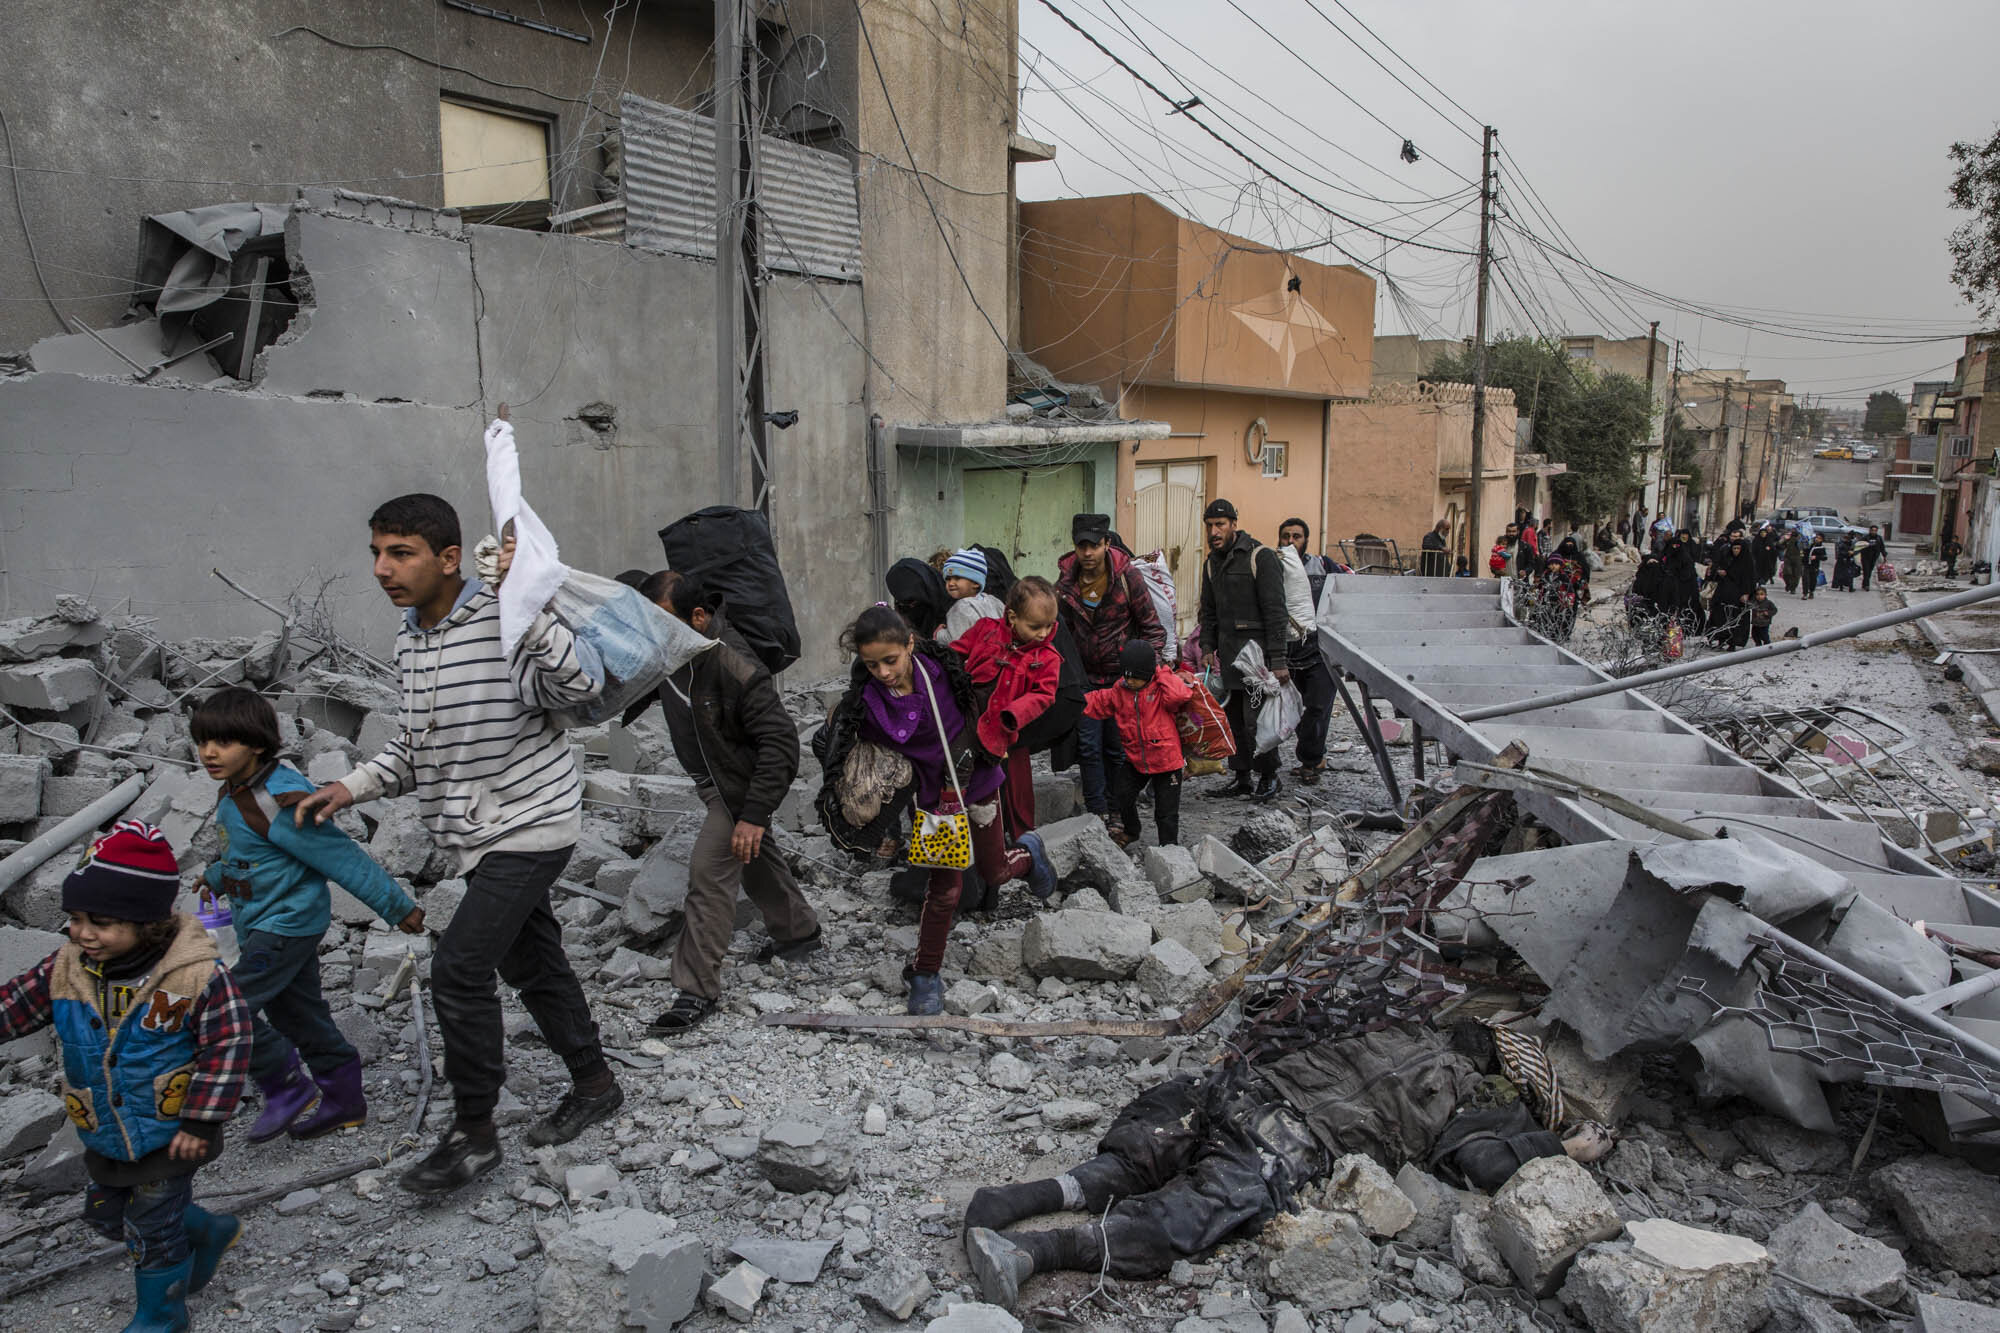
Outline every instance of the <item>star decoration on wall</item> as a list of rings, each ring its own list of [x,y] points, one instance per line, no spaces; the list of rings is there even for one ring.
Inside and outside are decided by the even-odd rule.
[[[1279,296],[1279,313],[1273,314],[1234,309],[1230,312],[1276,352],[1283,366],[1283,380],[1289,383],[1298,356],[1315,348],[1323,342],[1339,336],[1337,328],[1314,308],[1298,291],[1284,291]]]

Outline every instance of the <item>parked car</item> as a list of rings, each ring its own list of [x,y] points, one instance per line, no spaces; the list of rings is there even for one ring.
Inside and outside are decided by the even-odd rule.
[[[1817,455],[1828,460],[1852,460],[1855,456],[1853,448],[1846,445],[1836,445]]]
[[[1853,447],[1853,456],[1856,460],[1865,461],[1874,461],[1880,457],[1880,451],[1877,446],[1864,444]]]

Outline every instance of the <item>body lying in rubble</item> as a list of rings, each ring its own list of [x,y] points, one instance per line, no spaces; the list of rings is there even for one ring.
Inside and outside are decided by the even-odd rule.
[[[1542,1125],[1526,1104],[1561,1106],[1532,1039],[1512,1041],[1511,1059],[1475,1025],[1464,1044],[1482,1050],[1482,1063],[1504,1068],[1514,1077],[1485,1076],[1452,1039],[1426,1026],[1406,1024],[1358,1035],[1315,1041],[1259,1066],[1239,1060],[1153,1086],[1126,1105],[1099,1144],[1098,1155],[1057,1177],[977,1190],[965,1213],[965,1246],[985,1301],[1012,1309],[1027,1278],[1056,1270],[1102,1271],[1123,1279],[1164,1277],[1176,1260],[1200,1260],[1228,1239],[1253,1235],[1349,1154],[1364,1154],[1390,1171],[1409,1161],[1457,1184],[1495,1190],[1531,1159],[1565,1154],[1587,1163],[1609,1152],[1612,1139],[1603,1127],[1583,1121],[1564,1139]],[[1028,1218],[1059,1211],[1080,1211],[1098,1219],[1083,1225],[1038,1230],[1012,1229]]]

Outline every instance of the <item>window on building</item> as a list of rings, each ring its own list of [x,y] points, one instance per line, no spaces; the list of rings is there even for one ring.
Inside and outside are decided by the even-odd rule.
[[[1972,437],[1968,435],[1956,435],[1949,437],[1950,451],[1950,456],[1956,458],[1968,458],[1972,456]]]
[[[440,100],[440,128],[444,203],[463,211],[468,220],[531,227],[544,226],[550,210],[551,189],[549,163],[550,122],[544,119],[449,99]]]
[[[1267,440],[1263,446],[1261,475],[1266,478],[1283,478],[1287,473],[1287,443]]]

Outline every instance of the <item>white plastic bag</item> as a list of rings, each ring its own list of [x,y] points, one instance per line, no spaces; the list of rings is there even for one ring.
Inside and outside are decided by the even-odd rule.
[[[1315,629],[1316,616],[1309,578],[1297,549],[1289,544],[1281,544],[1279,548],[1285,602],[1290,623],[1287,638],[1295,642],[1303,639]]]
[[[1276,750],[1288,737],[1294,734],[1302,719],[1303,701],[1298,689],[1289,680],[1281,682],[1266,665],[1261,644],[1253,640],[1240,650],[1233,665],[1244,681],[1244,688],[1250,695],[1256,714],[1256,756]]]
[[[578,658],[586,674],[602,683],[599,693],[588,702],[548,713],[560,727],[589,726],[621,715],[627,707],[650,696],[668,676],[715,644],[623,583],[562,565],[555,540],[521,494],[518,455],[511,424],[496,419],[485,431],[489,496],[497,529],[514,523],[515,553],[499,592],[503,648],[510,656],[544,607],[575,634]]]
[[[1139,573],[1145,584],[1157,617],[1167,636],[1170,654],[1176,652],[1178,640],[1177,623],[1177,596],[1172,573],[1165,561],[1163,550],[1156,550],[1146,557],[1136,557],[1131,560],[1131,567]]]

